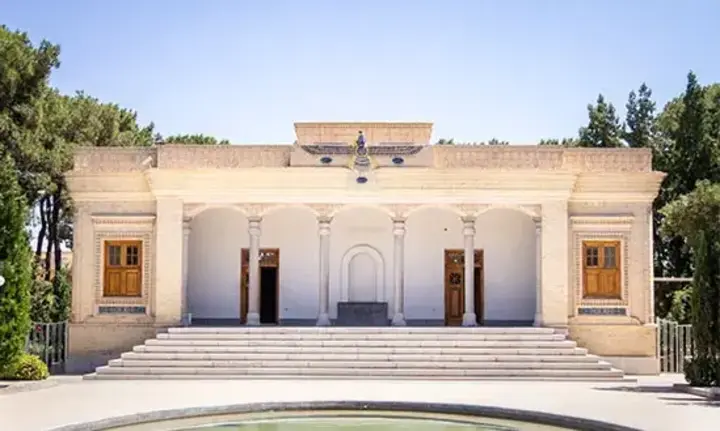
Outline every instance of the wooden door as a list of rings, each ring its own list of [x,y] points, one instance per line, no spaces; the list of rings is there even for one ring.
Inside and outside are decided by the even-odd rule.
[[[622,299],[620,264],[620,241],[583,241],[583,297],[595,299]]]
[[[448,326],[458,326],[462,324],[463,316],[465,308],[465,287],[464,250],[445,250],[444,291],[445,289],[445,324]],[[483,322],[484,300],[484,289],[483,250],[475,250],[474,257],[474,264],[475,310],[478,322]]]
[[[139,297],[142,293],[142,276],[141,272],[142,252],[142,245],[141,241],[107,241],[105,244],[105,258],[104,275],[103,296],[110,297]]]
[[[240,320],[242,324],[246,323],[248,310],[249,294],[249,249],[243,248],[241,252],[241,267],[240,290]],[[277,279],[275,284],[277,291],[275,298],[279,298],[279,249],[274,248],[272,249],[261,249],[259,253],[260,255],[259,264],[260,268],[267,267],[272,267],[277,268]],[[279,316],[279,300],[275,305],[277,311],[275,315]],[[261,296],[260,301],[262,301],[262,286],[259,286]]]

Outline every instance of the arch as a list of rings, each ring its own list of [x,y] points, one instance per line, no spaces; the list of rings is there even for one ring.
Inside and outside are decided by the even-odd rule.
[[[426,210],[431,209],[435,209],[443,211],[447,211],[455,214],[460,217],[464,215],[463,211],[457,206],[448,204],[421,204],[416,206],[413,206],[407,211],[406,216],[409,218],[412,214]]]
[[[383,205],[364,204],[347,204],[340,206],[332,211],[330,215],[333,217],[343,212],[349,211],[353,209],[363,208],[366,209],[376,210],[385,214],[391,219],[394,215],[393,211],[389,208]]]
[[[271,204],[259,214],[263,217],[277,212],[286,209],[300,209],[305,210],[311,213],[316,216],[318,215],[318,212],[314,210],[311,206],[305,204],[299,203],[284,203],[280,204]]]
[[[341,260],[341,301],[347,302],[349,298],[350,278],[350,265],[352,261],[357,255],[364,254],[368,255],[374,261],[375,267],[375,273],[376,289],[375,293],[376,301],[384,302],[385,298],[385,269],[384,260],[381,253],[375,248],[366,244],[360,244],[352,247],[346,251]]]
[[[186,210],[184,214],[185,218],[193,219],[199,215],[209,210],[224,209],[235,211],[247,217],[247,213],[241,208],[236,205],[230,204],[202,204],[200,205],[193,206]]]
[[[511,210],[522,213],[534,220],[541,215],[526,206],[513,204],[491,204],[481,209],[476,214],[478,217],[484,214],[494,210]]]

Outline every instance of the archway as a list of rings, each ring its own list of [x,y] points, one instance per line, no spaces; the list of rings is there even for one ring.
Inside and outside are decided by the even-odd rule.
[[[188,265],[187,310],[193,317],[193,321],[214,320],[226,320],[239,321],[240,311],[240,283],[241,249],[249,245],[247,218],[238,209],[219,207],[206,209],[194,216],[190,223],[190,234],[188,244]]]
[[[374,248],[368,245],[356,245],[349,249],[342,258],[341,267],[341,300],[353,302],[376,302],[381,301],[386,297],[385,290],[385,264],[382,255]]]
[[[405,317],[409,324],[436,325],[443,325],[445,320],[445,250],[463,249],[463,225],[460,214],[447,207],[424,206],[410,213],[406,222],[405,255],[404,275],[405,279],[404,297],[405,301]]]
[[[343,207],[334,215],[331,227],[330,250],[330,294],[329,301],[331,318],[337,318],[337,302],[357,297],[379,302],[388,302],[388,312],[393,309],[391,288],[386,287],[392,285],[391,272],[386,269],[392,265],[393,247],[392,223],[389,214],[378,208],[361,206]],[[350,286],[366,286],[353,290],[351,295]],[[374,287],[374,293],[370,292]]]
[[[486,324],[495,325],[528,325],[533,322],[536,309],[536,242],[535,223],[530,215],[518,209],[510,208],[492,208],[478,216],[475,225],[475,246],[484,250],[484,274],[485,318]]]

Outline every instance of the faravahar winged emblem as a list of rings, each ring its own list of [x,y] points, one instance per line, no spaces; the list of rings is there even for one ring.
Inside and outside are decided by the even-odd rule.
[[[356,171],[359,175],[358,182],[365,182],[360,179],[368,180],[362,174],[375,166],[373,158],[379,156],[390,157],[401,160],[401,156],[407,156],[416,154],[422,150],[422,146],[406,143],[399,144],[391,143],[383,143],[380,145],[366,145],[366,141],[362,131],[358,131],[358,136],[355,142],[351,144],[343,143],[332,143],[308,145],[301,145],[301,148],[309,154],[320,156],[324,156],[330,160],[330,156],[350,156],[348,167]]]

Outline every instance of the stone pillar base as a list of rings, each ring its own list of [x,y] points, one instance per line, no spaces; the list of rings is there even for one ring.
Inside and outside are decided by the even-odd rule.
[[[259,326],[260,324],[260,318],[259,313],[253,313],[249,312],[247,315],[246,320],[246,325],[249,326]]]
[[[316,326],[331,326],[331,322],[328,313],[321,313],[318,317],[317,319]]]
[[[395,314],[392,319],[391,325],[394,326],[405,326],[407,325],[403,314],[401,313],[395,313]]]
[[[462,326],[471,327],[477,326],[477,317],[475,313],[466,313],[463,315],[463,319]]]

